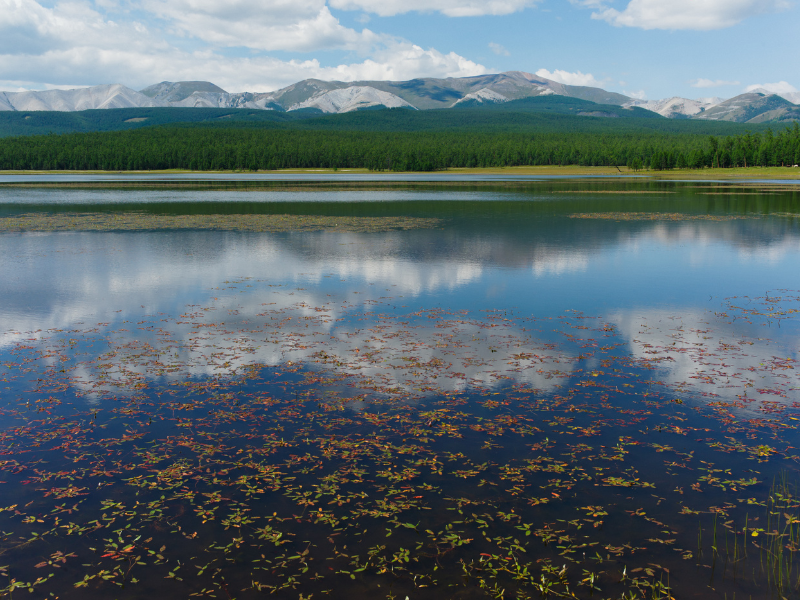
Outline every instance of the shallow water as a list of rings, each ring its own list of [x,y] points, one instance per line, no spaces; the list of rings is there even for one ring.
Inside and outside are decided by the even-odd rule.
[[[505,173],[484,173],[466,174],[454,172],[404,173],[371,173],[342,171],[333,173],[328,170],[321,170],[317,173],[306,171],[301,173],[281,172],[238,173],[234,175],[227,173],[200,172],[180,173],[72,173],[0,174],[0,184],[9,183],[49,183],[147,181],[255,181],[316,181],[329,183],[335,181],[379,182],[447,182],[524,181],[563,180],[564,176],[544,175],[516,174],[512,171]],[[576,180],[593,178],[593,175],[573,175],[567,179]],[[621,175],[614,178],[639,178],[639,175]]]
[[[0,221],[26,218],[0,235],[0,533],[0,587],[33,589],[37,597],[256,597],[272,592],[280,597],[523,598],[549,594],[585,597],[798,597],[800,506],[794,492],[798,476],[797,425],[800,286],[800,188],[689,183],[572,180],[532,182],[521,188],[443,188],[367,191],[0,190]],[[253,230],[245,225],[264,214],[315,217],[320,230]],[[129,229],[115,229],[96,215],[134,215]],[[394,228],[398,217],[409,218],[410,229]]]

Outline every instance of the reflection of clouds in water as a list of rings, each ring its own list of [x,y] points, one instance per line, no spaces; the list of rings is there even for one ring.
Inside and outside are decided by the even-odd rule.
[[[532,267],[533,274],[538,277],[548,275],[560,275],[568,273],[575,273],[587,271],[589,267],[589,258],[587,254],[581,251],[557,250],[546,248],[534,257]]]
[[[739,253],[740,260],[748,262],[767,263],[774,264],[784,260],[787,256],[800,254],[800,239],[785,238],[776,241],[772,244],[750,248],[740,248]]]
[[[0,236],[0,252],[13,259],[0,262],[0,279],[6,283],[0,291],[0,348],[16,341],[8,332],[32,332],[71,328],[78,324],[109,322],[122,315],[158,312],[172,313],[186,302],[207,300],[210,290],[225,281],[245,274],[253,279],[314,284],[324,283],[326,274],[351,281],[344,286],[361,291],[361,296],[351,298],[362,303],[378,296],[389,287],[392,294],[413,295],[453,290],[481,280],[487,265],[508,264],[522,269],[528,263],[536,276],[555,275],[587,269],[588,256],[539,245],[511,251],[502,243],[495,247],[486,240],[470,243],[449,241],[440,245],[440,232],[415,232],[378,234],[333,234],[245,235],[229,233],[124,233],[81,233]],[[376,285],[375,292],[363,288],[362,280]]]
[[[712,229],[707,223],[673,223],[656,222],[650,229],[631,236],[632,242],[640,239],[657,241],[664,245],[679,245],[689,242],[696,246],[706,246],[718,239],[728,237],[721,231]]]
[[[322,244],[323,248],[313,252],[303,243],[294,243],[285,236],[191,233],[149,234],[67,234],[35,236],[35,240],[20,236],[0,236],[0,250],[4,256],[23,255],[23,260],[0,262],[0,277],[6,284],[0,294],[0,347],[16,341],[8,332],[31,332],[70,328],[76,324],[113,320],[118,310],[125,314],[140,314],[142,305],[146,312],[173,311],[176,304],[200,298],[207,299],[209,289],[219,286],[228,279],[245,274],[254,279],[319,283],[327,274],[343,278],[358,278],[391,288],[393,293],[413,295],[461,286],[480,278],[483,271],[480,264],[444,257],[424,262],[398,257],[384,247],[384,237],[354,234],[319,234],[299,238]],[[362,302],[373,297],[368,289],[357,299]],[[362,287],[361,280],[348,285]]]
[[[643,245],[655,243],[659,246],[669,246],[692,245],[692,260],[694,264],[706,264],[709,259],[704,259],[703,252],[714,245],[736,249],[739,260],[750,262],[775,264],[791,255],[800,254],[800,239],[795,228],[787,222],[772,220],[746,220],[746,221],[710,222],[657,222],[621,232],[617,238],[620,243],[633,250],[640,249]],[[715,254],[710,259],[717,259]]]
[[[450,291],[479,282],[497,265],[512,268],[540,278],[590,270],[605,239],[632,257],[631,249],[648,244],[658,250],[674,244],[686,244],[691,252],[713,264],[709,247],[736,247],[740,255],[759,260],[776,260],[800,253],[796,233],[773,221],[599,224],[583,238],[570,229],[547,226],[509,235],[469,230],[414,231],[377,234],[339,233],[246,234],[215,232],[8,234],[0,236],[0,281],[0,348],[7,348],[25,338],[44,337],[51,329],[81,329],[146,313],[173,316],[190,303],[211,303],[211,296],[221,297],[213,316],[225,326],[193,329],[191,325],[153,321],[165,330],[162,336],[130,326],[114,344],[122,347],[109,370],[109,379],[127,387],[135,378],[183,377],[189,374],[226,374],[252,364],[278,365],[291,361],[372,378],[377,386],[411,390],[426,385],[443,390],[457,390],[473,384],[493,385],[499,372],[543,390],[553,389],[546,372],[561,365],[546,359],[546,369],[534,361],[517,365],[519,350],[499,343],[474,322],[456,324],[450,317],[445,328],[394,325],[373,338],[345,318],[355,310],[381,310],[372,304],[383,296],[407,296]],[[700,353],[689,330],[703,328],[699,314],[683,314],[682,351],[670,350],[672,360],[660,362],[672,384],[686,381],[729,398],[739,392],[720,379],[744,374],[745,366],[769,360],[775,346],[761,340],[744,347],[734,366],[711,365],[709,353]],[[637,358],[650,358],[649,347],[672,343],[674,332],[651,325],[650,337],[637,343],[638,323],[629,316],[617,315]],[[153,354],[144,344],[162,347],[172,338],[177,352],[155,356],[161,367],[136,363],[136,353]],[[750,375],[755,386],[778,387],[782,378],[762,370]],[[281,329],[265,327],[256,315],[278,309],[275,319],[292,317]],[[266,288],[263,280],[310,288],[288,296],[288,288]],[[714,344],[736,336],[735,330],[719,323]],[[254,288],[238,285],[232,292],[224,281],[247,275]],[[96,372],[76,374],[88,393],[96,382]],[[513,339],[525,340],[524,333],[504,324]],[[442,330],[451,332],[447,344],[438,344]],[[524,353],[537,342],[519,341]],[[414,361],[402,360],[402,352],[410,352]],[[657,333],[664,338],[660,344],[651,341]],[[369,317],[375,327],[383,327],[378,319]],[[652,318],[666,318],[667,314],[651,313]],[[454,361],[451,349],[460,348]]]
[[[792,340],[788,345],[772,340],[744,336],[742,329],[709,313],[642,309],[635,312],[616,313],[609,318],[617,324],[620,334],[627,339],[629,350],[634,359],[651,362],[656,368],[655,378],[678,390],[708,394],[714,399],[733,401],[746,392],[749,399],[787,403],[800,399],[800,370],[794,367],[798,357],[799,340]]]
[[[471,387],[495,387],[507,382],[523,384],[544,392],[555,390],[572,371],[572,356],[546,348],[514,322],[477,321],[444,313],[428,313],[406,317],[382,317],[377,313],[354,313],[338,307],[315,305],[299,292],[283,293],[271,295],[269,306],[254,300],[245,305],[237,295],[222,296],[211,311],[199,308],[181,318],[138,323],[128,331],[111,332],[109,347],[100,355],[87,357],[73,373],[73,385],[91,399],[106,394],[124,396],[135,392],[138,385],[154,380],[176,382],[189,377],[228,377],[255,365],[280,366],[289,363],[302,365],[310,370],[355,378],[357,385],[384,393],[418,396],[466,390]]]

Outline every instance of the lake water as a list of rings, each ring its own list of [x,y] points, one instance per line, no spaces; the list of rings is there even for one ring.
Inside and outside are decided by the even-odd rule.
[[[427,598],[784,598],[800,598],[800,435],[800,219],[800,187],[783,182],[669,182],[573,179],[455,185],[416,182],[401,189],[238,191],[0,188],[0,589],[19,597],[122,598]]]

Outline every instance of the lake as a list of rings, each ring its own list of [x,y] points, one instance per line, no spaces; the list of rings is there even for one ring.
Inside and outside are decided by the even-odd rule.
[[[150,189],[116,189],[100,178],[24,178],[0,180],[0,591],[13,597],[60,598],[410,598],[800,598],[800,372],[800,185],[783,182],[654,181],[646,178],[480,178],[346,178],[335,188],[316,177],[227,190],[222,176],[200,191],[178,177]]]

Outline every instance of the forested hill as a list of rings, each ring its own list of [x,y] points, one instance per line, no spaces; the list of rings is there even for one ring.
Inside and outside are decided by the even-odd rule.
[[[283,123],[301,120],[317,116],[273,111],[257,111],[234,109],[180,108],[123,108],[110,110],[90,110],[75,112],[32,111],[22,112],[0,112],[0,137],[39,135],[81,132],[117,131],[181,123],[196,125],[223,122],[229,124],[233,122],[253,122],[263,127],[278,126]]]
[[[560,131],[483,131],[464,129],[407,132],[326,130],[247,127],[171,126],[122,131],[20,137],[0,139],[0,170],[150,170],[173,169],[208,170],[263,170],[293,168],[365,168],[373,170],[426,171],[462,167],[494,167],[532,165],[627,165],[633,168],[661,169],[795,164],[800,163],[800,125],[774,134],[770,132],[719,137],[689,133],[673,133],[639,129],[627,131],[582,131],[565,127]]]
[[[0,138],[0,170],[149,170],[172,169],[211,170],[259,170],[293,168],[365,168],[375,170],[435,170],[460,167],[490,167],[532,165],[632,166],[659,169],[717,166],[800,164],[800,127],[796,124],[775,134],[765,126],[669,119],[643,109],[627,109],[557,96],[543,96],[495,105],[439,110],[382,109],[325,116],[240,109],[122,109],[76,113],[0,113],[0,122],[9,127],[19,124],[12,117],[32,122],[24,126],[49,135],[31,135]],[[82,133],[58,133],[58,128],[81,127]]]
[[[600,116],[596,113],[604,112],[604,106],[569,98],[546,96],[487,106],[451,109],[416,111],[405,109],[392,109],[356,112],[318,117],[280,125],[285,128],[321,131],[440,132],[465,131],[487,133],[513,132],[518,133],[597,133],[611,134],[656,133],[706,135],[733,135],[750,131],[766,131],[767,125],[745,125],[728,122],[703,122],[669,119],[642,109],[625,109],[618,107],[611,107],[620,113],[616,116],[610,113]],[[256,123],[236,122],[229,125],[239,127],[255,127]],[[218,121],[204,125],[214,127],[228,127],[224,123]]]
[[[135,108],[73,112],[0,112],[0,137],[35,135],[56,133],[111,131],[137,129],[162,125],[260,128],[367,131],[421,131],[460,130],[506,132],[517,131],[556,132],[567,131],[610,132],[651,131],[713,135],[729,135],[751,130],[764,130],[765,126],[720,122],[699,122],[669,119],[640,108],[627,109],[613,105],[604,105],[568,97],[551,95],[518,100],[506,103],[423,111],[404,109],[367,110],[335,115],[324,115],[317,111],[286,112],[241,109],[191,108]]]

